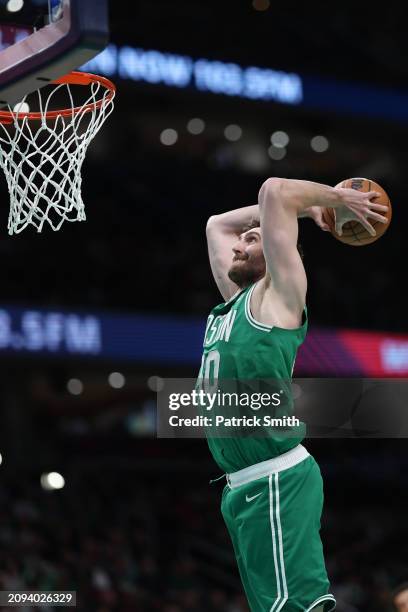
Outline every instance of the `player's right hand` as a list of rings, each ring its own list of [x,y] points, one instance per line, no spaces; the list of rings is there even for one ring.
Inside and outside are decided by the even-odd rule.
[[[335,229],[338,235],[342,236],[342,228],[345,223],[352,220],[358,220],[363,226],[372,236],[376,236],[376,231],[369,221],[370,218],[383,223],[388,223],[387,218],[378,213],[387,211],[389,207],[375,203],[371,200],[382,195],[375,191],[364,192],[354,189],[348,188],[336,187],[335,189],[342,192],[343,206],[335,207]]]
[[[304,216],[313,219],[317,226],[324,231],[330,232],[330,226],[324,221],[323,214],[323,208],[319,206],[313,206],[304,210]]]

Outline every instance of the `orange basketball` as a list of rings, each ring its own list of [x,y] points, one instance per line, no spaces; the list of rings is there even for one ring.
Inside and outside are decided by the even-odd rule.
[[[352,221],[346,222],[343,226],[343,233],[340,237],[335,230],[335,209],[331,208],[327,208],[323,209],[323,219],[329,225],[332,235],[338,240],[346,244],[354,246],[361,246],[369,244],[379,239],[386,231],[389,227],[392,215],[392,210],[391,203],[387,194],[383,188],[375,182],[364,178],[350,178],[339,183],[336,187],[350,188],[365,192],[376,191],[382,195],[372,199],[372,202],[388,206],[388,210],[386,213],[377,211],[388,219],[388,223],[384,224],[374,219],[367,218],[376,231],[376,235],[372,237],[369,233],[359,221]]]

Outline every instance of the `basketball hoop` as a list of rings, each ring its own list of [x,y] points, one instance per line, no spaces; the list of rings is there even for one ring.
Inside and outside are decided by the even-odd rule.
[[[42,89],[25,98],[12,109],[0,112],[0,164],[6,176],[10,198],[10,209],[8,229],[10,235],[19,233],[32,224],[40,233],[46,221],[54,231],[58,231],[64,221],[82,221],[86,219],[81,193],[82,176],[81,169],[89,145],[113,110],[116,86],[106,78],[86,73],[73,72],[48,84],[53,87],[51,92]],[[89,86],[82,103],[76,105],[72,86]],[[21,112],[31,96],[37,96],[38,112]],[[59,111],[63,99],[66,107]],[[58,109],[52,110],[53,102]]]

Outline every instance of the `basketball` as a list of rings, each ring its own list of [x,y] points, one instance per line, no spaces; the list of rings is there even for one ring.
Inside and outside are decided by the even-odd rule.
[[[350,188],[365,192],[376,191],[382,195],[372,199],[374,203],[380,204],[388,206],[388,211],[382,214],[388,219],[388,223],[384,224],[374,219],[369,219],[369,221],[376,231],[376,235],[372,237],[359,221],[348,221],[343,226],[343,233],[340,237],[335,230],[335,209],[331,208],[327,208],[323,209],[323,219],[329,225],[332,235],[338,240],[346,244],[354,246],[363,246],[377,241],[386,231],[389,227],[392,215],[392,209],[390,200],[384,189],[377,183],[368,179],[362,178],[350,178],[339,183],[336,187]]]

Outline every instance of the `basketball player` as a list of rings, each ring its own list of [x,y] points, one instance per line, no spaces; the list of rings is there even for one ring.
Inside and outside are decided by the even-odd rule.
[[[358,219],[371,234],[376,235],[369,219],[387,222],[381,214],[387,207],[370,202],[377,192],[365,193],[346,188],[335,188],[306,181],[271,178],[263,184],[259,193],[259,204],[211,217],[206,225],[210,263],[215,280],[225,302],[215,307],[209,316],[205,335],[203,358],[199,378],[205,379],[211,370],[215,379],[291,379],[298,346],[304,341],[307,327],[306,296],[307,283],[305,271],[297,247],[299,217],[310,216],[324,231],[329,229],[322,219],[322,207],[336,208],[336,230],[340,235],[342,226],[347,220]],[[226,474],[227,482],[223,492],[221,509],[231,537],[243,584],[252,612],[327,612],[335,609],[335,599],[330,593],[319,532],[323,498],[322,481],[318,465],[301,444],[302,437],[274,435],[270,437],[208,437],[208,444],[215,460]],[[229,333],[220,333],[223,322]]]

